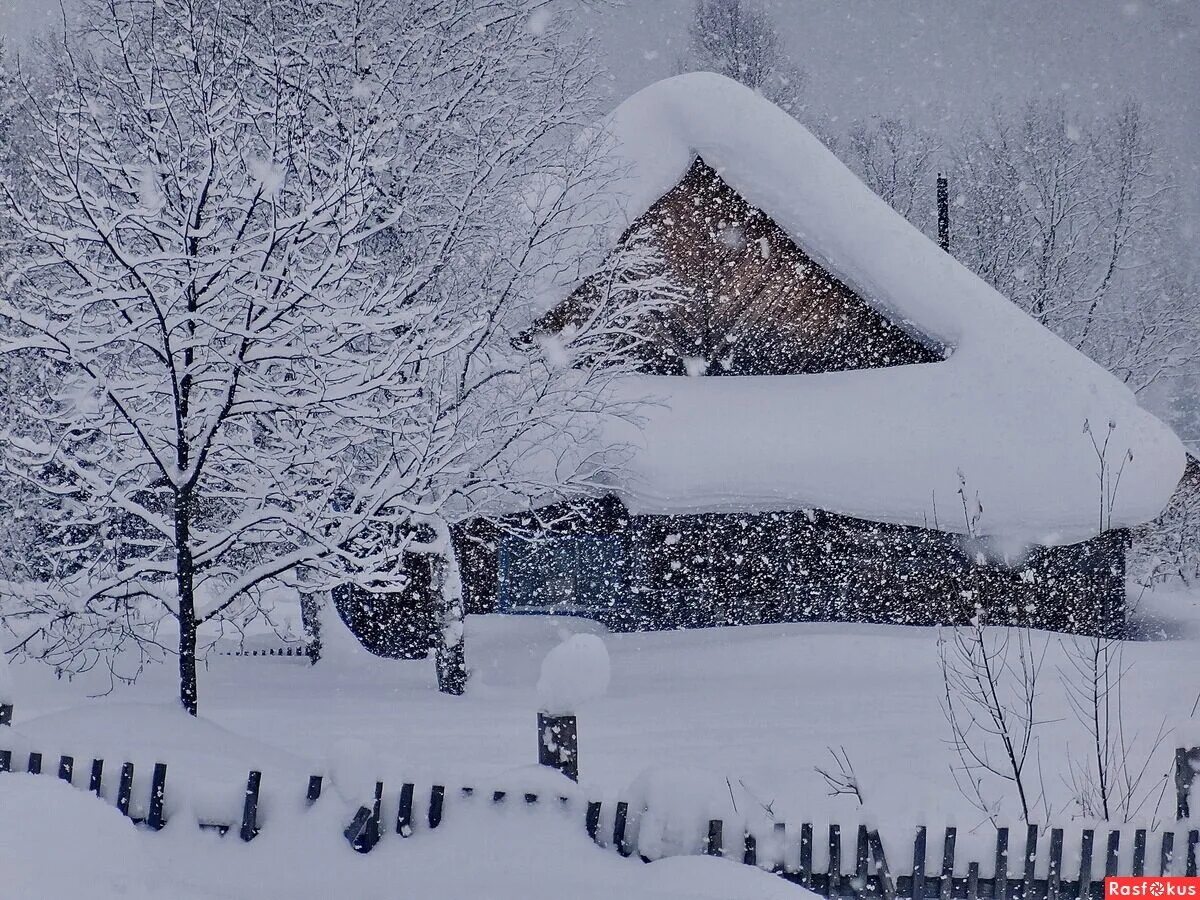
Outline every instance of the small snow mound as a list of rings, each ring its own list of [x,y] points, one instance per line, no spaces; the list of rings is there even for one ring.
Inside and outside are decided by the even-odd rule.
[[[609,654],[604,641],[595,634],[575,634],[549,651],[543,661],[537,687],[540,708],[543,712],[553,715],[567,715],[575,713],[581,704],[604,695],[607,690],[611,673]]]
[[[21,774],[6,774],[0,778],[0,862],[4,896],[29,900],[58,900],[87,897],[96,900],[148,900],[152,896],[142,877],[146,867],[135,827],[112,807],[96,797],[53,778]]]

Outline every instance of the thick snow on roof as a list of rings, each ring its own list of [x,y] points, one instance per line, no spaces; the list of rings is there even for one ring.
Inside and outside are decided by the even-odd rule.
[[[638,430],[619,425],[612,434],[635,447],[617,491],[634,512],[671,513],[819,508],[873,520],[967,531],[959,486],[982,507],[975,533],[1047,544],[1074,542],[1107,528],[1145,523],[1163,509],[1183,473],[1184,449],[1171,430],[1142,409],[1125,385],[1041,326],[940,249],[874,194],[798,122],[745,87],[712,73],[680,75],[649,86],[623,102],[603,123],[623,173],[608,189],[619,213],[606,227],[613,246],[627,226],[679,182],[698,154],[749,202],[764,210],[812,257],[887,316],[945,344],[950,353],[943,363],[785,377],[632,378],[621,390],[654,397]],[[565,278],[537,298],[544,309],[566,296],[576,286]],[[1102,501],[1101,466],[1092,441],[1107,442],[1108,499]]]

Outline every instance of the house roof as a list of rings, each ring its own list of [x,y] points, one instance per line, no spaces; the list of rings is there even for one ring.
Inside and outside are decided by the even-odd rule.
[[[949,349],[945,361],[887,368],[774,377],[630,377],[618,389],[628,396],[649,398],[641,424],[612,423],[607,438],[628,442],[632,451],[613,489],[635,513],[678,513],[819,508],[867,519],[981,534],[1025,543],[1054,544],[1081,541],[1105,529],[1142,524],[1161,512],[1184,472],[1184,448],[1170,429],[1139,406],[1133,394],[1117,379],[1044,328],[925,237],[872,192],[796,120],[750,90],[722,76],[697,72],[660,81],[631,96],[601,123],[621,175],[604,188],[614,214],[602,223],[610,246],[702,157],[739,195],[771,216],[807,254],[897,324],[935,339]],[[541,284],[534,304],[544,311],[576,289],[579,279],[561,272]]]

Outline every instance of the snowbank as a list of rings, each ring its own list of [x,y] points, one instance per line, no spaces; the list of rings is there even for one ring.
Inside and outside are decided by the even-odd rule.
[[[181,900],[242,900],[323,900],[330,897],[382,896],[556,900],[566,896],[588,900],[619,896],[635,900],[800,900],[810,894],[772,875],[733,862],[700,858],[671,860],[648,865],[593,846],[576,817],[555,806],[480,803],[469,809],[459,805],[437,831],[421,830],[407,840],[388,832],[368,856],[353,852],[340,833],[345,824],[340,806],[322,800],[312,810],[284,815],[249,844],[197,831],[187,823],[173,822],[157,834],[136,829],[107,804],[50,776],[0,775],[0,863],[4,896],[32,900],[79,898],[137,900],[167,896]]]
[[[603,640],[595,634],[575,634],[552,649],[543,660],[537,687],[540,710],[551,715],[568,715],[576,713],[582,704],[603,695],[607,689],[611,674],[609,655]]]
[[[152,895],[145,882],[147,861],[135,827],[112,807],[86,792],[74,789],[53,777],[21,774],[0,775],[0,891],[4,896],[26,900],[66,900],[70,898],[148,900]]]
[[[698,154],[748,201],[766,211],[807,253],[896,323],[949,348],[944,363],[774,378],[632,378],[621,387],[629,397],[659,400],[643,407],[642,427],[613,426],[606,438],[633,446],[633,455],[614,488],[635,513],[677,513],[819,508],[878,521],[967,531],[960,488],[971,507],[982,506],[975,532],[1028,543],[1057,544],[1087,539],[1104,528],[1141,524],[1155,517],[1167,503],[1183,472],[1184,450],[1171,430],[1139,407],[1132,393],[1115,378],[1049,332],[941,250],[878,198],[798,122],[750,90],[715,74],[680,75],[649,86],[626,100],[601,124],[623,173],[605,188],[612,208],[620,211],[604,223],[609,246],[663,194],[675,187]],[[1103,463],[1121,481],[1102,525],[1098,517],[1100,464],[1091,439],[1108,446]],[[541,284],[534,306],[547,310],[577,287],[574,277],[559,270]],[[583,246],[556,250],[557,255],[587,255]]]

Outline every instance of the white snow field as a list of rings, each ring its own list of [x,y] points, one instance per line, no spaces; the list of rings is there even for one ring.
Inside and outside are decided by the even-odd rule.
[[[0,776],[0,871],[29,879],[14,898],[164,896],[185,898],[383,896],[467,898],[547,897],[760,898],[801,896],[798,887],[736,863],[696,858],[642,864],[593,846],[583,830],[582,801],[606,800],[602,829],[611,829],[611,801],[622,798],[643,815],[630,822],[641,853],[654,857],[697,852],[708,817],[760,827],[766,822],[875,823],[898,855],[917,824],[960,826],[962,852],[988,859],[990,826],[968,834],[983,818],[955,789],[939,698],[941,683],[934,629],[838,624],[797,624],[615,635],[584,619],[485,615],[468,621],[468,655],[474,674],[467,697],[438,694],[431,661],[382,661],[360,650],[344,628],[327,622],[327,657],[314,667],[299,657],[211,657],[201,676],[199,721],[177,710],[170,666],[151,666],[134,686],[118,686],[106,697],[87,696],[106,686],[97,673],[69,682],[34,664],[13,665],[15,724],[0,737],[20,770],[30,748],[44,753],[43,776]],[[1173,794],[1168,783],[1176,734],[1151,747],[1163,722],[1183,740],[1200,735],[1194,707],[1200,687],[1200,656],[1192,629],[1200,604],[1196,592],[1163,592],[1147,604],[1146,629],[1166,639],[1125,644],[1123,698],[1132,756],[1151,753],[1144,786],[1151,797],[1135,821],[1163,825],[1173,817]],[[611,661],[611,681],[604,695],[573,698],[579,720],[580,786],[536,765],[538,681],[547,652],[573,633],[600,635]],[[1067,759],[1087,753],[1086,737],[1067,709],[1060,682],[1065,636],[1037,634],[1034,642],[1048,641],[1037,756],[1056,825],[1073,820]],[[415,819],[420,823],[429,784],[447,785],[443,826],[402,839],[389,832],[369,855],[354,854],[340,834],[358,805],[369,799],[376,779],[385,781],[384,821],[395,822],[396,791],[405,780],[418,784]],[[112,811],[117,771],[125,759],[136,763],[133,814],[144,816],[153,762],[168,763],[165,831],[136,833]],[[250,845],[197,831],[195,820],[238,822],[247,770],[262,769],[261,833]],[[832,796],[813,766],[830,766],[829,747],[843,748],[856,769],[866,806],[847,796]],[[491,790],[570,796],[566,809],[555,803],[490,805]],[[107,760],[104,805],[83,791],[91,757]],[[56,850],[103,861],[93,876],[54,864]],[[76,757],[75,789],[54,782],[58,755]],[[306,810],[303,796],[309,773],[326,776],[321,801]],[[471,799],[459,796],[461,785],[479,788]],[[1010,797],[1001,815],[1016,821]],[[72,894],[72,877],[88,887]]]

